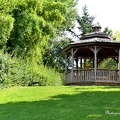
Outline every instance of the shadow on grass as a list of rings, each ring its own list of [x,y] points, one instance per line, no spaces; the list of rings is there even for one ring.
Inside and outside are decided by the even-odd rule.
[[[98,92],[93,91],[89,92],[90,91],[85,91],[79,92],[79,89],[78,92],[76,94],[72,95],[62,94],[57,96],[53,96],[48,100],[44,100],[28,102],[23,101],[23,102],[12,103],[1,104],[0,107],[0,120],[118,120],[120,119],[120,115],[109,114],[105,113],[106,110],[112,112],[120,113],[120,92],[117,91],[111,92],[98,91]]]

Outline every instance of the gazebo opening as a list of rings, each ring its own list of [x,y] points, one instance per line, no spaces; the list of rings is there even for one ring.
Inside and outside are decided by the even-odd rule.
[[[70,44],[64,48],[64,51],[66,55],[65,72],[65,84],[69,85],[70,84],[111,84],[111,85],[118,84],[116,85],[120,84],[120,42],[118,42],[112,39],[108,34],[101,32],[101,28],[100,26],[96,26],[94,27],[93,28],[93,32],[88,34],[86,34],[80,38],[80,40]],[[114,68],[102,68],[102,64],[101,63],[107,59],[112,59],[116,64]]]

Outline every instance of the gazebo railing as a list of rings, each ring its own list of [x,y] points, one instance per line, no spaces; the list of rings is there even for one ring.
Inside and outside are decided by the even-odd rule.
[[[95,74],[94,69],[79,69],[81,70],[76,70],[70,71],[66,73],[66,79],[65,84],[73,83],[88,82],[114,82],[112,83],[116,82],[120,82],[119,73],[120,71],[118,70],[102,69],[97,69],[96,73],[96,77],[95,79]]]

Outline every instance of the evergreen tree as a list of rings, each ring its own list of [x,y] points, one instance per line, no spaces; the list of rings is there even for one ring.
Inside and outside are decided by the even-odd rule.
[[[71,33],[73,37],[78,37],[76,38],[80,39],[80,37],[87,33],[92,32],[93,22],[95,18],[95,17],[90,15],[86,5],[85,5],[82,10],[83,10],[83,14],[81,15],[78,14],[76,17],[76,27],[73,29],[67,29],[67,31]],[[78,33],[76,33],[74,29],[76,29],[80,32]]]
[[[113,32],[109,27],[105,27],[107,28],[104,28],[103,32],[111,36],[112,36]]]
[[[88,33],[92,32],[93,22],[95,18],[93,17],[95,16],[91,16],[88,11],[86,4],[83,8],[83,15],[81,16],[77,16],[77,21],[79,26],[78,27],[78,28],[81,33],[80,35],[82,36],[83,35],[87,33]]]

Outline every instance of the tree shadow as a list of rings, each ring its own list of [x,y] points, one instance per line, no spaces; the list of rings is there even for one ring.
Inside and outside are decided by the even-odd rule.
[[[120,92],[118,91],[112,91],[114,92],[106,91],[84,91],[80,92],[78,89],[74,89],[76,93],[77,94],[72,95],[66,94],[68,93],[55,96],[53,96],[49,99],[37,101],[27,102],[28,101],[19,102],[13,103],[15,102],[11,102],[4,104],[0,104],[0,120],[80,120],[97,120],[95,119],[102,120],[111,120],[116,119],[114,120],[119,120],[120,116],[120,115],[110,114],[106,113],[106,111],[114,112],[118,113],[119,112],[120,114],[120,104],[119,99],[120,101],[120,95],[119,97]]]

